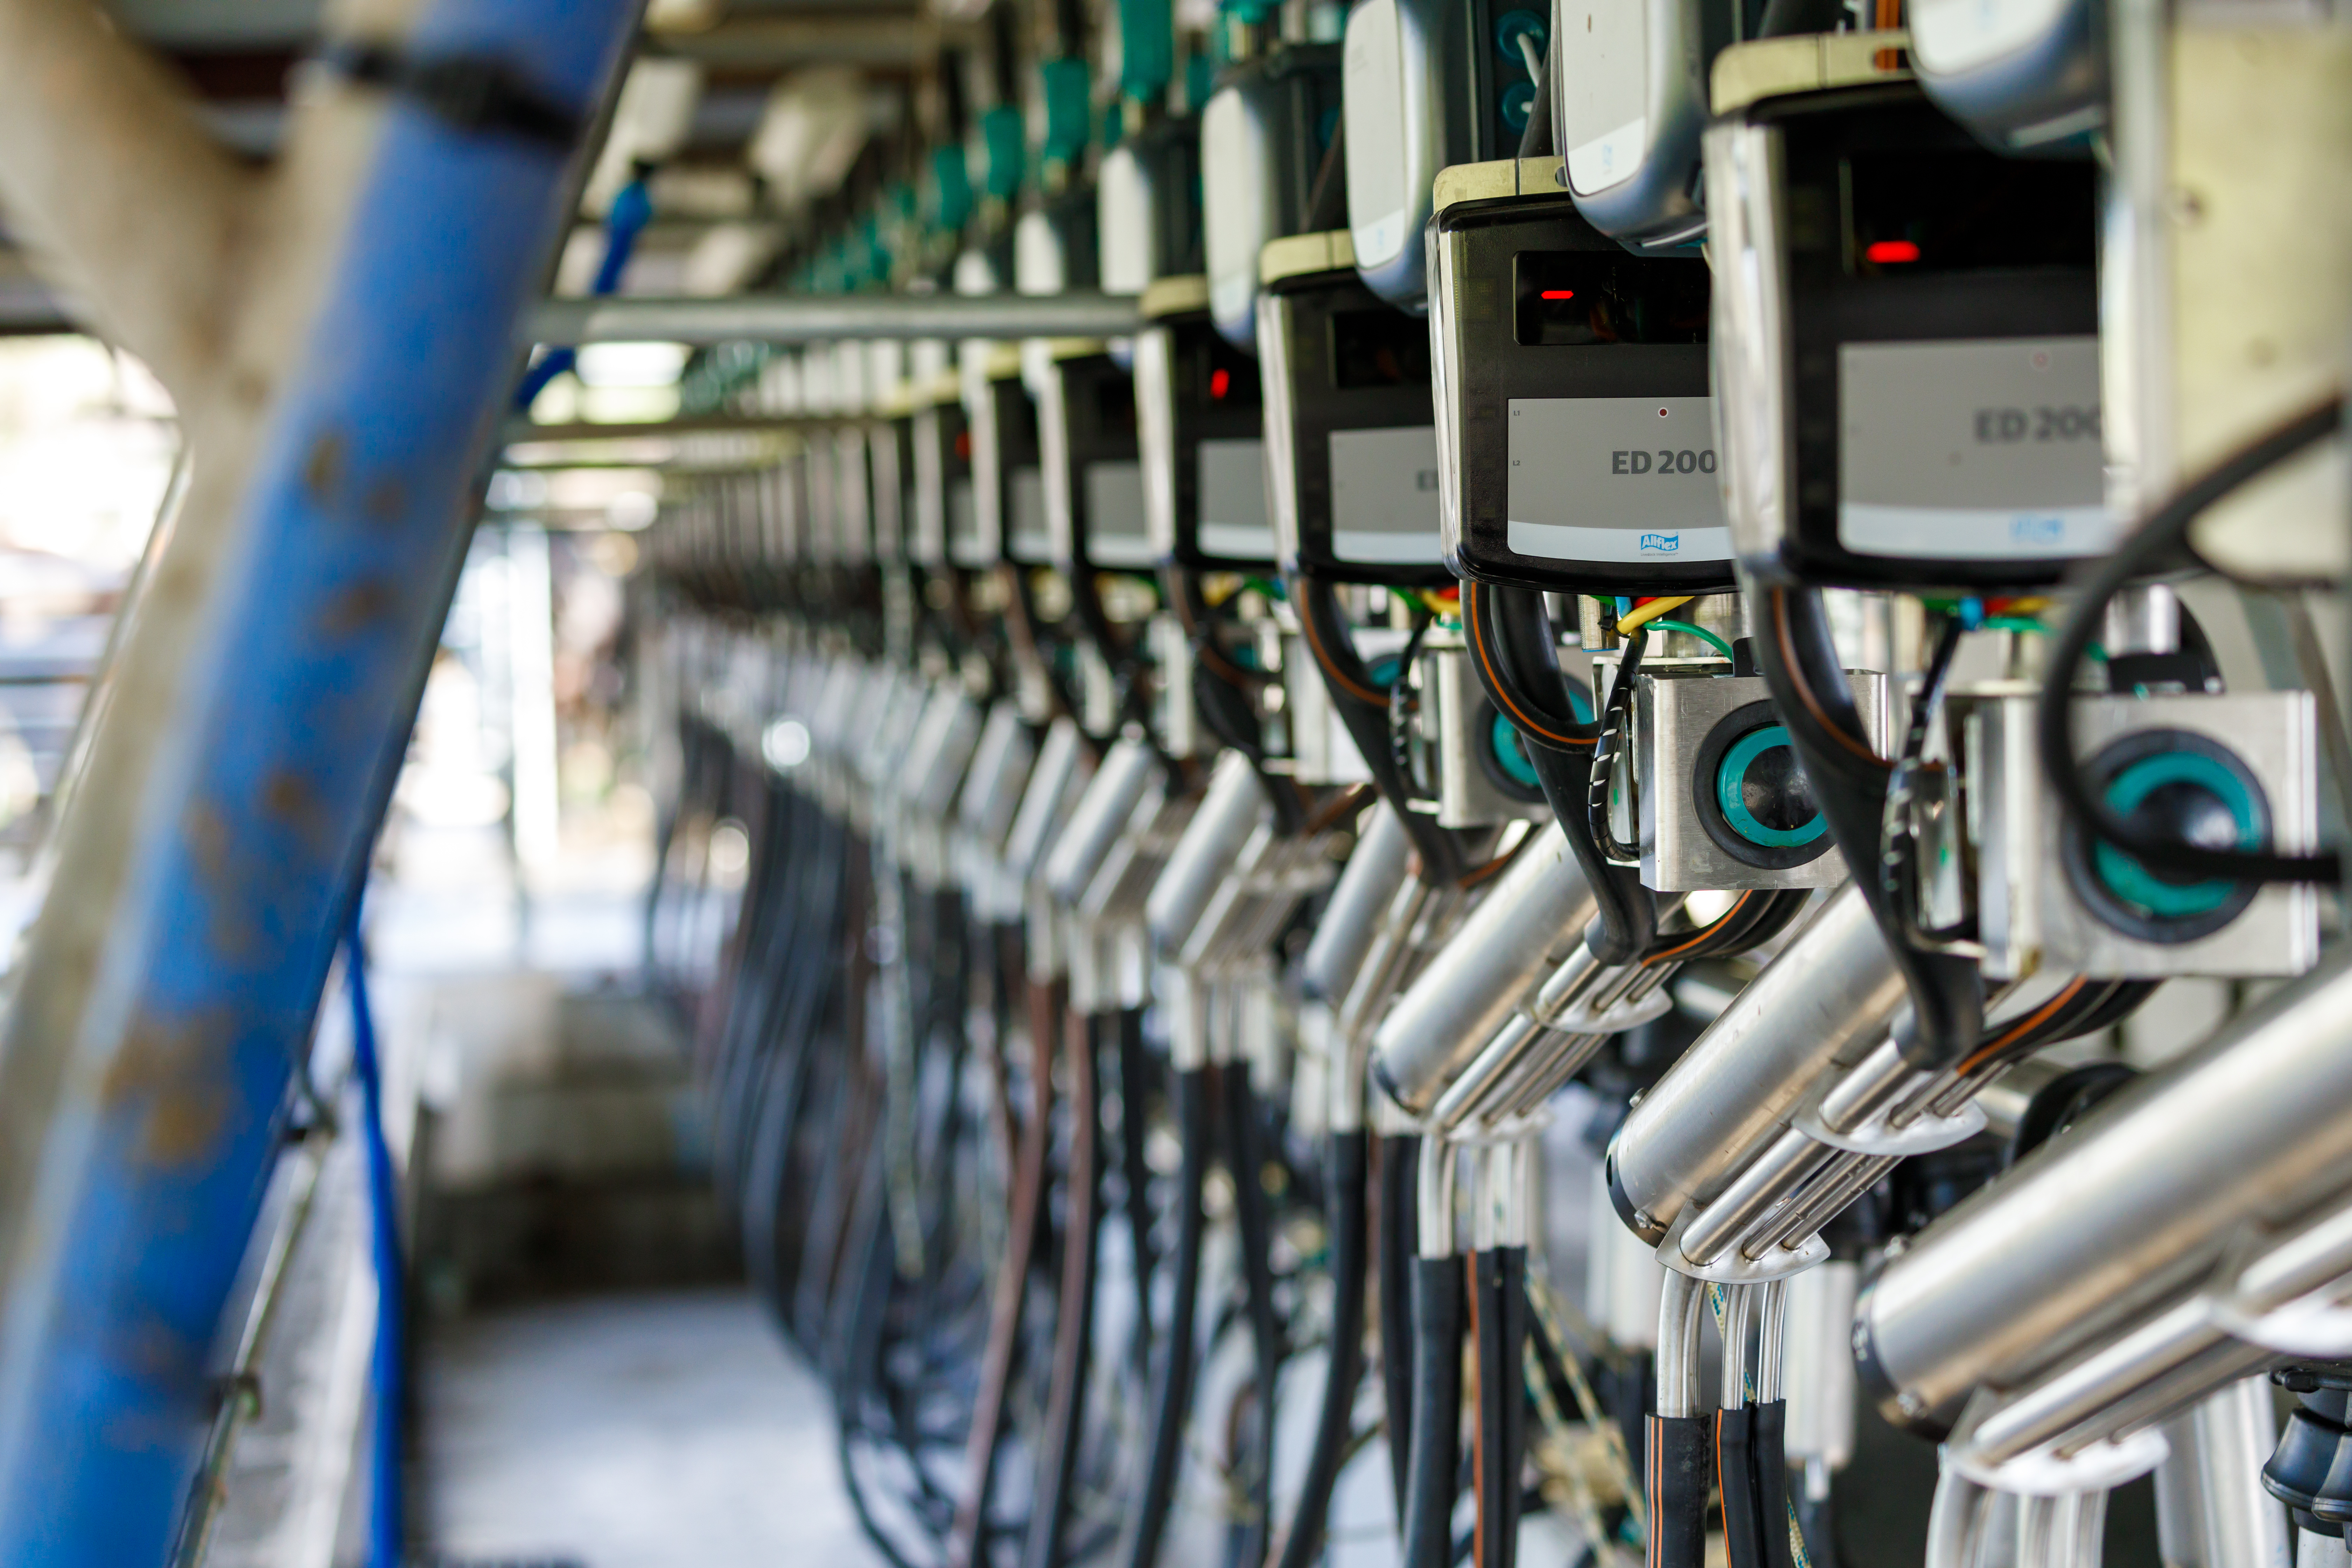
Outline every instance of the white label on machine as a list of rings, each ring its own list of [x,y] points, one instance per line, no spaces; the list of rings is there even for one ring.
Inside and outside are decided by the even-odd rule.
[[[1255,438],[1204,439],[1198,445],[1197,539],[1200,551],[1212,556],[1240,561],[1271,563],[1277,559],[1276,538],[1267,514],[1263,441]]]
[[[2097,554],[2111,548],[2117,532],[2105,507],[2098,342],[2088,336],[1840,345],[1839,542],[1855,553],[1948,559],[2050,559]]]
[[[1087,512],[1087,553],[1097,564],[1123,567],[1150,567],[1156,559],[1146,524],[1142,471],[1139,461],[1092,463],[1084,471]]]
[[[1052,535],[1047,521],[1042,468],[1034,467],[1014,468],[1009,478],[1010,505],[1008,556],[1013,559],[1034,562],[1050,559],[1053,552]]]
[[[1507,544],[1517,554],[1569,562],[1721,561],[1732,554],[1720,491],[1711,397],[1653,398],[1513,398],[1507,404]]]
[[[1329,434],[1333,556],[1344,562],[1372,563],[1440,563],[1444,556],[1439,527],[1440,471],[1433,425],[1393,428],[1336,431]]]

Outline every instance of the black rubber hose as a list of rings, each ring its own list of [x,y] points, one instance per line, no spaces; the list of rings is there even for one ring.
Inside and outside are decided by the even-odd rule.
[[[1759,1516],[1759,1491],[1753,1440],[1753,1411],[1744,1405],[1737,1408],[1722,1408],[1716,1413],[1716,1468],[1719,1479],[1728,1568],[1764,1568],[1762,1523]]]
[[[1454,882],[1465,870],[1460,847],[1453,834],[1426,814],[1410,810],[1411,782],[1397,766],[1391,752],[1387,698],[1356,652],[1332,583],[1301,573],[1290,578],[1290,593],[1309,651],[1334,705],[1381,795],[1397,816],[1421,858],[1423,879],[1437,884]]]
[[[1450,1255],[1433,1258],[1416,1258],[1413,1263],[1413,1411],[1406,1505],[1402,1521],[1402,1568],[1452,1568],[1454,1547],[1451,1524],[1460,1469],[1461,1351],[1465,1272],[1462,1258]]]
[[[1549,614],[1540,593],[1465,582],[1463,616],[1471,645],[1471,663],[1489,700],[1513,725],[1570,849],[1596,900],[1598,914],[1586,937],[1588,948],[1604,963],[1631,963],[1646,953],[1656,942],[1655,900],[1640,884],[1638,868],[1616,866],[1607,858],[1590,829],[1590,795],[1597,726],[1576,720],[1560,671]]]
[[[1754,642],[1759,668],[1832,834],[1850,868],[1874,867],[1879,861],[1890,763],[1873,749],[1864,730],[1815,590],[1771,589],[1764,595],[1764,624]],[[1910,995],[1914,1023],[1902,1046],[1906,1059],[1923,1068],[1937,1069],[1959,1061],[1977,1047],[1982,1034],[1982,997],[1976,963],[1964,956],[1918,948],[1906,941],[1901,915],[1891,906],[1880,876],[1856,872],[1855,880],[1886,940]]]
[[[1024,1568],[1060,1568],[1073,1513],[1073,1495],[1091,1363],[1101,1188],[1101,1095],[1097,1066],[1097,1016],[1073,1012],[1066,1020],[1069,1129],[1062,1247],[1062,1268],[1045,1414],[1036,1460],[1036,1487],[1023,1559]]]
[[[1650,1506],[1649,1568],[1706,1568],[1707,1507],[1714,1474],[1714,1416],[1704,1414],[1685,1416],[1650,1415],[1647,1420],[1647,1452],[1644,1488]]]
[[[1247,1062],[1223,1063],[1221,1073],[1227,1140],[1227,1158],[1234,1189],[1247,1320],[1253,1349],[1256,1381],[1256,1462],[1249,1478],[1250,1521],[1240,1533],[1243,1543],[1236,1559],[1247,1566],[1263,1563],[1272,1512],[1272,1473],[1276,1409],[1276,1388],[1283,1352],[1282,1331],[1275,1302],[1271,1259],[1272,1223],[1264,1182],[1257,1100],[1250,1082]]]
[[[1378,1266],[1384,1418],[1397,1519],[1402,1520],[1409,1493],[1409,1448],[1412,1422],[1412,1266],[1416,1253],[1417,1217],[1415,1205],[1419,1140],[1412,1137],[1384,1139],[1381,1145],[1381,1232]]]
[[[1150,1171],[1148,1157],[1148,1110],[1152,1061],[1146,1048],[1141,1009],[1121,1009],[1116,1016],[1117,1048],[1121,1109],[1122,1171],[1137,1297],[1135,1347],[1139,1365],[1149,1373],[1152,1339],[1150,1306],[1153,1262],[1151,1235]]]
[[[1472,1254],[1472,1328],[1479,1380],[1473,1486],[1476,1496],[1475,1551],[1478,1568],[1510,1568],[1515,1559],[1517,1525],[1526,1392],[1522,1363],[1524,1335],[1525,1250],[1519,1247],[1500,1247]]]
[[[1205,1228],[1203,1193],[1212,1133],[1208,1068],[1180,1068],[1174,1076],[1174,1095],[1181,1149],[1176,1204],[1178,1220],[1171,1307],[1152,1394],[1150,1437],[1133,1527],[1123,1559],[1124,1568],[1155,1568],[1182,1456],[1182,1440],[1192,1400],[1201,1261]]]
[[[1330,1346],[1317,1430],[1297,1505],[1286,1535],[1276,1568],[1307,1568],[1320,1558],[1330,1499],[1350,1440],[1355,1394],[1362,1377],[1367,1277],[1367,1134],[1360,1131],[1333,1132],[1328,1157],[1327,1211],[1329,1222],[1333,1310]]]
[[[1528,1425],[1530,1399],[1526,1384],[1523,1347],[1528,1341],[1528,1249],[1520,1246],[1503,1249],[1502,1310],[1507,1358],[1504,1380],[1496,1385],[1510,1389],[1504,1411],[1505,1459],[1510,1479],[1508,1536],[1511,1555],[1515,1556],[1520,1519],[1530,1494],[1519,1482],[1528,1446]]]
[[[1753,1462],[1757,1484],[1758,1511],[1766,1568],[1794,1568],[1790,1532],[1792,1519],[1785,1445],[1786,1401],[1777,1400],[1759,1404],[1753,1407],[1752,1430]]]

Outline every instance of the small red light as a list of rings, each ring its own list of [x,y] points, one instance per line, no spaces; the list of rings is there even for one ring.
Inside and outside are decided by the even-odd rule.
[[[1540,298],[1546,300],[1563,300],[1571,299],[1575,296],[1573,289],[1548,289],[1541,291]]]
[[[1228,395],[1231,384],[1231,374],[1226,368],[1213,369],[1209,383],[1210,396],[1214,400],[1222,400]]]
[[[955,454],[959,460],[969,461],[971,451],[971,440],[969,431],[958,433],[954,441]]]
[[[1870,243],[1864,249],[1864,258],[1869,262],[1882,264],[1915,262],[1920,258],[1921,253],[1918,244],[1906,240],[1882,240]]]

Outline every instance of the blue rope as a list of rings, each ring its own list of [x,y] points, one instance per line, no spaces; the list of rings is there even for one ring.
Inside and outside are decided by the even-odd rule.
[[[372,1497],[369,1544],[369,1568],[401,1568],[404,1512],[402,1420],[405,1384],[404,1271],[401,1242],[397,1180],[384,1129],[382,1075],[373,1020],[367,992],[360,919],[361,900],[355,898],[345,936],[346,981],[352,1009],[354,1067],[362,1095],[373,1256],[378,1294],[378,1318],[372,1365],[373,1411]]]
[[[646,181],[641,177],[633,179],[615,195],[605,217],[606,249],[589,292],[596,298],[614,294],[636,241],[654,215]],[[541,392],[558,376],[576,367],[577,354],[574,347],[562,346],[549,349],[526,369],[516,395],[515,408],[527,412]]]

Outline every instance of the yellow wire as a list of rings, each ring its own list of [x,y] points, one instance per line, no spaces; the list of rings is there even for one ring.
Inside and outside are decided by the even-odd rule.
[[[1622,637],[1661,616],[1664,616],[1688,603],[1697,595],[1683,595],[1654,599],[1638,606],[1628,615],[1620,617],[1617,622],[1617,633]]]

